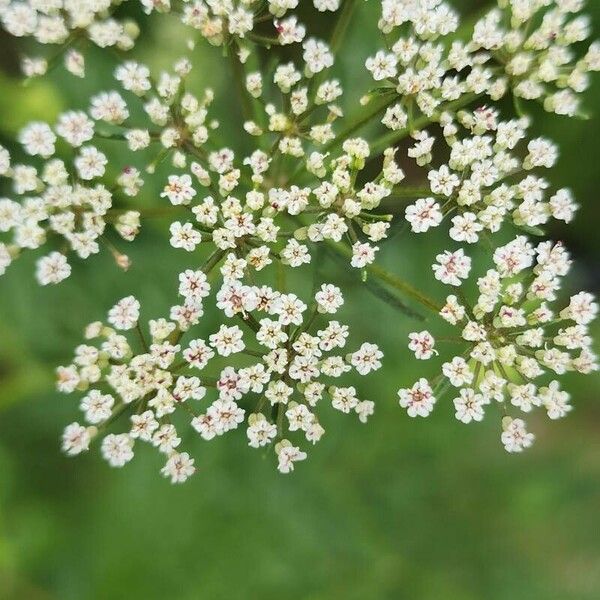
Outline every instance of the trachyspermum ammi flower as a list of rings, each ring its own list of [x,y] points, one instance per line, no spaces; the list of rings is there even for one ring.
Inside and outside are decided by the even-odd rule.
[[[63,448],[71,456],[86,450],[94,438],[102,436],[101,453],[112,466],[121,467],[132,459],[135,441],[148,442],[168,457],[162,472],[174,482],[184,481],[194,470],[194,460],[180,448],[182,419],[207,441],[237,428],[245,421],[249,446],[257,448],[273,443],[281,472],[286,473],[307,455],[289,439],[303,438],[314,445],[325,432],[317,417],[318,404],[327,401],[339,412],[356,414],[363,423],[374,411],[374,402],[360,399],[355,388],[337,383],[351,369],[364,376],[380,368],[382,353],[375,344],[365,343],[353,351],[346,349],[349,327],[330,317],[344,302],[339,288],[323,283],[309,306],[294,294],[277,292],[268,286],[246,286],[237,279],[228,279],[217,293],[217,304],[226,319],[215,332],[201,332],[198,320],[203,311],[202,300],[210,293],[205,272],[188,270],[181,274],[179,290],[185,303],[172,307],[169,319],[149,320],[147,337],[140,324],[140,303],[132,296],[121,299],[108,313],[108,323],[95,322],[86,327],[86,343],[77,347],[73,363],[58,369],[58,389],[63,392],[83,392],[80,404],[86,426],[74,421],[64,431]],[[108,433],[114,421],[127,423],[125,433]]]
[[[0,275],[23,252],[45,249],[36,266],[41,285],[56,284],[71,276],[73,260],[92,258],[105,245],[123,270],[131,266],[122,241],[133,242],[148,219],[166,219],[162,234],[195,267],[180,274],[181,303],[172,307],[168,317],[140,324],[140,301],[130,295],[111,308],[107,324],[91,324],[72,364],[59,369],[59,389],[82,392],[83,425],[72,423],[65,431],[63,445],[67,454],[78,454],[99,436],[103,456],[115,467],[130,461],[137,441],[147,441],[168,456],[163,473],[178,483],[194,472],[194,459],[181,449],[180,432],[185,420],[206,441],[245,424],[250,447],[273,444],[282,473],[306,456],[299,443],[315,442],[324,434],[317,415],[318,401],[366,420],[374,406],[340,377],[352,369],[363,375],[379,368],[383,353],[370,342],[346,351],[347,326],[329,318],[343,302],[339,285],[348,278],[411,317],[413,301],[446,321],[410,335],[409,347],[419,359],[432,359],[447,342],[460,350],[439,357],[442,372],[430,382],[424,377],[398,394],[409,415],[427,416],[445,389],[453,386],[456,417],[463,422],[480,421],[491,403],[499,405],[505,449],[515,453],[534,441],[520,415],[543,405],[551,419],[561,417],[571,408],[558,380],[567,370],[588,373],[597,368],[587,327],[597,310],[592,296],[583,292],[564,300],[559,288],[571,262],[563,246],[547,240],[535,245],[522,234],[542,237],[551,218],[570,224],[578,207],[570,190],[553,188],[550,175],[560,153],[555,142],[529,133],[534,119],[525,113],[531,101],[558,115],[582,116],[581,99],[592,72],[600,70],[599,44],[585,44],[590,29],[581,0],[499,0],[484,16],[464,16],[443,0],[315,0],[301,4],[294,0],[128,0],[141,7],[137,24],[123,16],[125,3],[114,0],[6,0],[0,3],[1,23],[12,36],[33,38],[42,48],[22,61],[27,78],[49,75],[61,63],[76,78],[86,77],[86,45],[111,50],[113,81],[60,113],[53,124],[37,119],[23,126],[8,150],[0,146],[0,172],[7,195],[0,200]],[[403,231],[430,235],[445,224],[454,246],[432,254],[432,277],[454,291],[442,304],[378,264],[385,245],[403,261]],[[381,34],[354,66],[364,67],[377,87],[356,93],[348,70],[336,70],[342,44],[357,9],[373,20]],[[169,69],[154,73],[132,47],[150,19],[160,23],[169,12],[183,43]],[[341,257],[350,274],[314,290],[312,300],[289,293],[281,275],[293,268],[308,283],[306,267],[332,255]],[[226,93],[237,92],[239,115],[218,99],[220,90],[196,61],[204,43],[220,47],[230,73]],[[327,39],[316,38],[299,16],[311,14],[332,31]],[[215,331],[206,329],[215,307],[220,317]],[[110,433],[112,423],[128,422],[122,433]],[[215,275],[210,307],[208,273]],[[114,144],[122,145],[118,160],[110,154]],[[200,269],[198,255],[209,257]]]
[[[470,303],[467,291],[449,295],[439,313],[446,322],[458,330],[456,334],[446,335],[444,331],[437,341],[458,347],[457,354],[441,365],[441,373],[430,382],[422,377],[412,388],[399,390],[400,403],[411,416],[426,416],[432,411],[437,398],[451,387],[456,395],[453,400],[456,418],[463,423],[482,421],[486,405],[497,402],[502,420],[502,441],[508,452],[518,452],[531,445],[534,436],[526,433],[523,419],[510,417],[516,410],[527,414],[537,407],[544,407],[550,420],[564,417],[571,409],[568,393],[560,389],[558,377],[569,371],[587,374],[597,369],[596,355],[592,352],[588,326],[597,313],[598,307],[589,293],[581,292],[572,296],[566,306],[557,297],[561,278],[567,274],[572,261],[560,243],[542,242],[535,247],[522,236],[495,250],[492,267],[476,280],[478,295]],[[428,330],[410,334],[409,347],[418,359],[427,360],[437,354],[436,339]]]

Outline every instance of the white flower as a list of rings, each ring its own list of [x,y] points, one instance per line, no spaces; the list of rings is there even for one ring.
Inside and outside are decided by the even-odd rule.
[[[121,124],[124,120],[128,118],[129,114],[126,103],[119,93],[115,91],[101,93],[92,97],[91,102],[90,114],[94,120],[102,120],[109,123],[117,124]],[[134,130],[127,133],[131,134]]]
[[[305,460],[307,456],[306,452],[301,451],[299,447],[293,446],[286,438],[277,445],[276,451],[278,458],[278,468],[279,472],[286,474],[294,470],[294,463],[300,461]]]
[[[281,380],[271,381],[265,393],[265,397],[269,400],[272,405],[280,403],[283,404],[287,404],[289,398],[293,392],[293,389]]]
[[[483,420],[484,414],[483,407],[485,403],[483,396],[474,392],[474,390],[470,388],[464,388],[460,390],[460,396],[453,400],[456,412],[455,416],[460,421],[464,423],[469,423],[472,421],[479,421]]]
[[[303,43],[303,48],[304,50],[303,57],[306,63],[307,67],[311,73],[318,73],[327,68],[331,67],[333,64],[333,56],[328,47],[324,42],[313,39],[309,39]]]
[[[586,292],[580,292],[570,298],[569,306],[561,312],[561,318],[573,319],[577,324],[586,325],[590,323],[595,317],[598,311],[598,306],[592,295]]]
[[[473,374],[466,361],[461,357],[454,357],[451,362],[447,362],[442,365],[442,371],[443,373],[454,387],[461,387],[464,385],[470,385],[473,380]]]
[[[67,426],[64,431],[62,439],[62,450],[70,456],[77,455],[84,451],[87,451],[91,440],[90,429],[83,426],[76,422],[74,422]]]
[[[439,226],[443,218],[439,205],[435,202],[433,198],[418,199],[415,204],[408,206],[405,211],[405,218],[411,225],[412,231],[419,233],[426,232],[429,228]]]
[[[180,176],[176,175],[170,175],[168,178],[168,183],[161,194],[161,197],[167,197],[173,205],[187,205],[195,197],[196,192],[192,185],[191,175],[185,174]]]
[[[279,315],[279,322],[283,325],[291,325],[289,324],[300,325],[302,322],[302,313],[306,310],[307,306],[294,294],[280,294],[274,301],[272,311],[275,314]]]
[[[454,240],[460,242],[474,243],[478,241],[479,237],[478,233],[483,230],[483,225],[477,221],[476,215],[469,212],[467,212],[461,215],[458,215],[452,218],[452,223],[453,225],[449,232],[450,237]]]
[[[108,434],[103,440],[101,446],[101,452],[104,459],[113,467],[122,467],[133,458],[133,441],[128,434]]]
[[[409,342],[408,347],[415,355],[416,359],[426,360],[438,352],[434,349],[435,341],[431,334],[425,330],[420,332],[413,332],[409,334]]]
[[[128,296],[117,302],[110,310],[108,314],[108,321],[116,328],[122,330],[128,330],[133,328],[137,323],[139,318],[140,302],[132,296]]]
[[[374,412],[375,404],[371,401],[365,400],[358,403],[355,408],[355,411],[358,415],[361,423],[366,423],[368,419]]]
[[[395,55],[391,53],[387,54],[382,51],[378,51],[375,56],[367,59],[365,65],[367,69],[371,72],[374,80],[376,81],[380,81],[387,78],[392,78],[396,76],[397,72],[397,59]]]
[[[57,133],[67,141],[71,146],[78,147],[92,138],[94,133],[94,123],[88,118],[86,114],[80,111],[70,111],[60,115],[56,129]]]
[[[435,278],[445,284],[456,286],[460,286],[463,280],[468,277],[471,267],[471,259],[465,255],[463,250],[460,249],[454,252],[446,251],[442,254],[438,254],[436,257],[438,264],[434,264],[432,268],[435,274]]]
[[[148,442],[166,457],[161,473],[175,483],[186,481],[195,470],[193,460],[181,447],[186,424],[207,441],[243,426],[251,448],[274,443],[280,472],[288,472],[307,455],[285,438],[289,431],[314,444],[325,434],[316,409],[327,400],[335,410],[366,421],[375,408],[343,377],[369,374],[382,366],[383,352],[372,342],[349,348],[350,327],[330,319],[345,304],[339,282],[316,284],[310,298],[301,293],[309,269],[320,273],[325,250],[350,255],[349,264],[370,277],[384,277],[375,266],[380,243],[399,231],[403,215],[415,234],[446,224],[457,249],[438,250],[432,269],[436,280],[462,289],[442,302],[399,282],[394,287],[442,318],[440,334],[431,320],[426,331],[410,332],[408,346],[419,360],[433,359],[440,345],[451,344],[454,352],[441,362],[441,372],[398,391],[399,402],[411,417],[430,415],[439,394],[450,384],[456,418],[465,423],[483,420],[485,409],[527,413],[542,406],[551,420],[565,416],[572,407],[558,379],[543,385],[534,380],[573,372],[590,373],[598,369],[588,326],[599,311],[594,296],[584,291],[562,301],[561,285],[573,262],[562,243],[534,243],[522,234],[506,243],[504,226],[541,234],[553,218],[571,222],[578,207],[570,190],[554,188],[550,178],[560,148],[546,138],[530,138],[531,117],[503,118],[499,109],[506,98],[537,100],[546,110],[565,115],[577,114],[592,71],[600,71],[600,43],[581,48],[592,30],[579,0],[503,0],[474,25],[471,39],[457,39],[458,16],[445,0],[382,0],[377,25],[384,37],[365,56],[364,66],[376,83],[359,101],[366,107],[356,121],[345,116],[356,111],[342,99],[343,81],[325,76],[340,48],[310,37],[294,12],[300,0],[198,0],[176,3],[169,0],[141,0],[142,10],[156,18],[174,10],[184,25],[233,55],[250,110],[241,126],[251,138],[216,143],[212,132],[221,125],[208,111],[216,96],[210,88],[201,92],[188,80],[197,65],[193,40],[188,42],[185,55],[153,77],[145,64],[126,59],[113,71],[120,88],[93,94],[84,111],[67,109],[52,127],[42,121],[29,122],[16,137],[34,164],[19,164],[0,146],[0,171],[15,199],[0,198],[0,273],[27,251],[53,245],[34,258],[40,284],[56,283],[71,275],[69,251],[84,259],[107,247],[125,271],[131,260],[110,244],[114,234],[132,243],[148,218],[155,215],[145,198],[155,190],[172,205],[158,211],[167,218],[170,246],[187,250],[188,268],[178,275],[178,297],[163,316],[140,324],[140,303],[133,295],[122,299],[109,312],[107,321],[89,324],[70,364],[57,368],[57,389],[76,394],[87,427],[72,422],[63,433],[63,449],[69,454],[81,453],[102,430],[101,452],[113,467],[131,461],[135,440]],[[138,33],[136,23],[122,20],[115,0],[0,0],[0,20],[9,34],[63,47],[74,35],[86,37],[99,48],[130,49]],[[504,416],[502,441],[509,452],[519,452],[534,441],[522,420]],[[270,72],[254,53],[268,54],[271,44],[301,44],[301,63],[284,61]],[[76,77],[86,76],[84,55],[67,47],[62,63]],[[21,61],[26,77],[43,76],[53,64],[35,55]],[[341,0],[312,0],[315,11],[338,11]],[[404,153],[417,164],[405,172],[415,186],[405,187]],[[101,138],[124,139],[122,153]],[[390,131],[382,138],[374,137],[378,120]],[[126,426],[123,434],[103,430],[118,426],[121,413]],[[464,109],[474,96],[482,97],[478,108]],[[484,242],[467,257],[465,245]],[[230,111],[226,134],[240,111]],[[52,157],[66,146],[69,159]],[[366,137],[354,137],[355,124]],[[349,4],[339,18],[350,17]],[[425,255],[434,245],[421,245]]]
[[[557,147],[549,141],[542,138],[538,138],[530,141],[527,147],[529,153],[525,160],[525,164],[534,167],[542,166],[550,169],[554,165],[558,155]]]
[[[154,432],[159,428],[159,423],[155,418],[154,414],[151,410],[147,410],[140,414],[131,415],[131,421],[132,425],[129,434],[132,439],[140,439],[144,441],[152,441]]]
[[[179,274],[179,294],[185,298],[189,302],[199,302],[209,294],[210,290],[210,286],[205,273],[199,270],[195,271],[189,269]]]
[[[176,221],[171,224],[169,229],[171,234],[170,241],[171,246],[175,248],[180,248],[189,252],[193,251],[202,240],[202,236],[200,232],[193,228],[192,222],[183,223]]]
[[[501,435],[501,440],[507,452],[512,453],[516,453],[521,452],[532,445],[535,437],[532,433],[528,433],[525,426],[525,422],[521,419],[512,419],[509,417],[504,419],[503,420],[503,431]]]
[[[421,378],[410,388],[403,388],[398,391],[399,401],[400,406],[407,409],[408,415],[412,417],[420,416],[425,417],[429,415],[433,409],[436,400],[432,390],[428,382],[425,378]]]
[[[26,126],[19,134],[19,141],[24,147],[26,152],[31,155],[38,155],[44,158],[48,158],[54,154],[55,148],[56,137],[47,123],[41,122],[33,122]]]
[[[359,374],[366,375],[372,371],[377,370],[381,367],[381,358],[383,358],[383,352],[380,351],[377,345],[364,342],[358,350],[351,354],[350,361]]]
[[[246,432],[247,434],[249,446],[256,448],[262,447],[270,443],[277,436],[277,426],[271,423],[260,413],[256,414],[250,415],[248,420],[249,424]]]
[[[358,268],[363,268],[372,263],[375,259],[375,254],[379,248],[377,246],[373,246],[367,243],[355,242],[352,247],[352,253],[351,266]]]
[[[310,255],[307,246],[298,242],[294,239],[291,238],[280,253],[283,265],[284,264],[290,265],[290,267],[300,267],[310,262]]]
[[[152,438],[152,444],[159,449],[160,452],[169,454],[181,443],[181,439],[177,435],[175,427],[171,424],[164,424],[155,432]]]
[[[245,347],[243,339],[243,333],[238,326],[227,327],[226,325],[221,325],[217,333],[210,335],[209,339],[211,344],[220,356],[227,356],[242,351]]]
[[[114,403],[114,398],[109,394],[103,394],[98,390],[91,390],[82,400],[80,406],[81,410],[84,411],[86,421],[93,424],[97,424],[107,420],[111,416]]]
[[[539,398],[546,410],[549,418],[555,420],[563,417],[572,410],[572,406],[569,403],[569,395],[567,392],[560,390],[560,385],[558,381],[554,380],[546,387],[539,388]]]
[[[340,5],[340,0],[313,0],[313,5],[314,3],[315,8],[321,12],[328,11],[337,11]]]
[[[72,74],[75,76],[82,78],[85,76],[85,59],[83,55],[79,52],[73,49],[71,49],[66,52],[64,59],[65,68]]]
[[[207,415],[212,420],[217,434],[220,435],[236,428],[242,422],[243,422],[245,411],[238,406],[233,400],[227,399],[218,399],[207,409]]]
[[[142,95],[149,90],[151,86],[149,78],[150,74],[149,69],[144,65],[131,61],[124,63],[117,68],[115,72],[115,78],[122,83],[124,89],[129,90],[138,95]]]
[[[510,384],[508,389],[510,394],[511,404],[519,408],[524,412],[530,412],[534,406],[539,406],[541,401],[537,394],[536,387],[530,383],[520,385]]]
[[[168,459],[165,465],[161,470],[161,474],[165,477],[170,478],[171,483],[184,483],[189,477],[195,473],[194,461],[186,451],[182,453],[173,453]]]
[[[104,175],[105,171],[105,167],[108,161],[105,155],[92,146],[86,146],[81,149],[79,156],[75,159],[74,163],[79,173],[79,176],[84,180],[90,180]]]
[[[211,358],[215,355],[214,351],[201,339],[190,340],[188,347],[183,352],[184,358],[190,365],[199,369],[203,369]]]
[[[446,196],[450,196],[455,188],[459,185],[460,181],[457,175],[450,172],[448,166],[442,165],[439,170],[433,170],[429,171],[428,176],[431,191],[435,194],[440,194]]]
[[[344,301],[341,291],[338,287],[331,284],[322,284],[320,290],[314,295],[318,305],[318,311],[321,313],[336,313]]]

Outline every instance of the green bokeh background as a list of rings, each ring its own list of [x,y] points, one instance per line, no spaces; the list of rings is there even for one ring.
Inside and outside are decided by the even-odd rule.
[[[419,377],[423,367],[408,359],[405,336],[418,325],[368,293],[353,274],[342,275],[348,297],[343,316],[353,324],[356,340],[371,339],[381,344],[387,358],[380,375],[357,383],[361,395],[376,401],[376,413],[367,426],[333,411],[322,411],[327,434],[291,477],[277,474],[271,456],[248,449],[242,431],[206,444],[192,435],[185,441],[200,470],[185,486],[172,486],[158,475],[162,458],[144,448],[126,468],[112,471],[95,453],[69,460],[58,451],[62,426],[77,417],[76,398],[53,392],[53,368],[68,361],[86,323],[101,318],[116,299],[133,292],[142,300],[144,318],[160,317],[174,301],[176,273],[199,260],[166,248],[166,222],[150,223],[133,246],[123,246],[134,262],[127,275],[117,270],[108,252],[75,266],[73,276],[58,287],[40,288],[32,278],[33,257],[22,257],[0,281],[0,599],[14,600],[294,599],[545,600],[595,600],[600,597],[600,438],[599,377],[567,378],[576,409],[562,422],[550,422],[541,415],[529,419],[538,440],[524,456],[506,455],[499,442],[499,417],[469,427],[455,421],[450,401],[440,402],[429,420],[412,421],[397,405],[395,390]],[[550,176],[556,186],[571,185],[582,206],[575,223],[568,228],[554,227],[552,235],[567,242],[577,262],[571,285],[597,292],[600,277],[597,197],[600,83],[597,79],[587,94],[586,106],[595,116],[586,122],[540,115],[534,131],[559,141],[563,154]],[[115,87],[111,74],[117,59],[91,50],[86,80],[76,80],[58,69],[45,79],[23,88],[15,71],[21,46],[5,36],[0,38],[0,143],[6,144],[29,119],[49,120],[68,107],[87,107],[90,94]],[[357,20],[338,58],[338,73],[347,91],[348,112],[368,85],[361,65],[374,46],[376,2],[361,3]],[[218,50],[199,43],[195,56],[194,88],[212,85],[218,99],[213,108],[222,122],[223,139],[235,139],[240,117],[226,64]],[[428,277],[434,240],[404,235],[402,247],[381,252],[386,267],[439,296],[442,292]],[[185,37],[172,17],[144,19],[145,34],[134,54],[157,69],[168,67],[184,48]],[[324,38],[331,27],[331,19],[306,11],[304,20]],[[127,163],[116,142],[106,142],[115,173]],[[150,206],[161,202],[150,184],[139,199]],[[600,2],[592,1],[588,9],[598,30]],[[320,275],[324,281],[337,266],[325,260]],[[479,3],[464,0],[461,7],[466,13],[479,9]]]

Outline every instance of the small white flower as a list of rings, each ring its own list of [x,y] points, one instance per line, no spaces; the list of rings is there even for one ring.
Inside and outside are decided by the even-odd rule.
[[[43,122],[32,122],[19,133],[19,141],[24,147],[26,152],[31,155],[38,155],[44,158],[48,158],[54,154],[55,148],[56,137],[50,128],[49,125]]]
[[[64,431],[62,439],[62,450],[70,456],[78,455],[82,452],[87,451],[91,440],[90,429],[83,426],[76,422],[74,422],[67,426]]]
[[[168,178],[168,183],[161,194],[161,197],[167,197],[173,205],[185,205],[189,204],[196,194],[196,192],[192,185],[191,175],[185,174],[180,176],[176,175],[170,175]]]
[[[428,382],[425,378],[421,378],[410,388],[403,388],[398,391],[399,401],[401,407],[406,408],[409,416],[414,417],[418,416],[425,417],[429,415],[433,409],[436,400],[432,390]]]
[[[460,286],[463,280],[467,278],[471,268],[471,259],[465,255],[463,250],[460,249],[454,252],[446,251],[442,254],[438,254],[436,257],[438,264],[434,264],[432,267],[436,278],[443,283],[454,286]]]
[[[377,345],[368,343],[363,343],[359,349],[350,355],[350,361],[359,374],[366,375],[372,371],[377,370],[381,367],[381,359],[383,358],[383,354]]]
[[[94,123],[88,118],[86,114],[80,111],[71,111],[66,113],[61,114],[56,129],[57,133],[67,141],[71,146],[78,147],[90,140],[94,134]]]
[[[485,403],[483,396],[474,392],[474,390],[470,388],[464,388],[460,390],[460,395],[453,400],[456,412],[455,416],[460,421],[464,423],[469,423],[472,421],[479,421],[483,420],[484,414],[483,407]]]
[[[168,459],[165,465],[161,470],[161,474],[165,477],[170,478],[171,483],[175,484],[185,482],[190,476],[194,474],[196,470],[194,466],[194,459],[190,457],[186,451],[182,453],[173,453]]]
[[[192,252],[202,240],[202,236],[200,232],[193,228],[193,223],[183,223],[176,221],[171,224],[169,229],[171,234],[170,241],[171,246],[175,248],[180,248],[189,252]]]
[[[435,202],[433,198],[418,199],[415,204],[408,206],[405,211],[405,218],[411,225],[412,231],[418,233],[426,232],[429,228],[439,226],[443,218],[439,205]]]
[[[414,353],[416,358],[422,360],[426,360],[438,352],[434,349],[435,341],[431,334],[425,330],[420,332],[413,332],[409,334],[409,341],[408,348]]]
[[[306,452],[301,451],[299,447],[293,446],[286,438],[277,445],[276,451],[278,458],[278,468],[279,472],[286,474],[294,470],[294,463],[300,461],[305,460],[307,456]]]
[[[67,261],[66,257],[62,254],[58,252],[52,252],[52,253],[38,260],[36,266],[36,276],[38,281],[41,285],[56,284],[69,277],[71,273],[71,267]]]
[[[318,305],[318,309],[320,313],[336,313],[344,301],[341,291],[338,287],[331,284],[322,284],[320,290],[316,293],[315,298]]]
[[[101,453],[105,460],[113,467],[122,467],[133,458],[133,441],[128,434],[108,434],[103,440],[101,446]]]
[[[507,452],[512,453],[516,453],[521,452],[532,445],[535,437],[532,433],[528,433],[525,426],[525,422],[521,419],[517,419],[505,418],[503,421],[503,431],[501,435],[501,440]]]
[[[133,328],[137,323],[139,318],[140,302],[132,296],[128,296],[117,302],[110,310],[108,314],[108,321],[116,328],[122,330],[128,330]]]

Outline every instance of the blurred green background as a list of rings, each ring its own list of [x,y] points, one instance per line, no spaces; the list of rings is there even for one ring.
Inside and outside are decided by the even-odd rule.
[[[164,221],[145,226],[135,245],[120,244],[134,262],[127,275],[117,270],[108,252],[75,266],[73,276],[59,287],[39,288],[32,275],[33,257],[20,258],[0,281],[0,600],[207,599],[284,598],[314,600],[414,599],[431,600],[595,600],[600,597],[600,384],[598,376],[568,380],[576,409],[562,422],[549,422],[542,414],[528,419],[538,440],[524,456],[506,455],[499,441],[499,419],[492,417],[469,427],[455,421],[450,401],[440,402],[429,420],[412,421],[397,405],[396,388],[413,383],[424,367],[407,358],[406,333],[422,327],[370,295],[352,273],[341,276],[348,293],[343,317],[353,324],[355,340],[370,339],[379,343],[387,354],[381,374],[356,384],[362,396],[376,401],[376,412],[369,425],[320,407],[327,434],[291,476],[278,475],[271,457],[247,448],[242,430],[207,444],[192,434],[185,441],[200,470],[185,486],[172,486],[158,474],[162,458],[146,448],[123,470],[110,469],[95,452],[69,460],[58,451],[63,426],[78,417],[77,398],[53,392],[53,369],[68,361],[86,323],[101,318],[116,299],[133,292],[142,300],[145,319],[162,315],[174,301],[176,273],[199,260],[166,247]],[[555,227],[551,235],[566,242],[577,261],[571,285],[597,292],[600,280],[598,221],[598,160],[600,81],[595,80],[585,106],[596,115],[589,122],[540,115],[534,130],[559,142],[563,153],[550,178],[556,186],[571,185],[581,205],[575,224],[568,228]],[[27,47],[1,36],[0,143],[9,145],[20,127],[33,118],[52,122],[57,113],[69,107],[87,108],[90,94],[116,87],[110,75],[118,59],[90,51],[87,78],[79,81],[58,69],[48,77],[23,88],[17,72],[19,52]],[[348,111],[368,86],[361,64],[374,48],[376,2],[364,3],[339,56],[338,73],[347,91]],[[222,119],[223,140],[232,140],[240,118],[226,64],[217,50],[200,43],[195,52],[194,90],[210,84],[216,91],[215,113]],[[169,66],[184,48],[185,38],[173,17],[144,19],[145,34],[133,54],[158,69]],[[392,248],[381,254],[386,267],[438,295],[443,291],[421,275],[431,265],[432,240],[404,235],[402,252]],[[332,20],[307,11],[303,19],[325,38]],[[114,157],[110,167],[115,173],[127,163],[116,142],[102,146]],[[160,203],[156,186],[147,185],[140,199],[149,205]],[[319,274],[325,282],[337,266],[325,261]],[[588,7],[598,31],[600,1]],[[463,1],[464,12],[479,10],[479,3]]]

